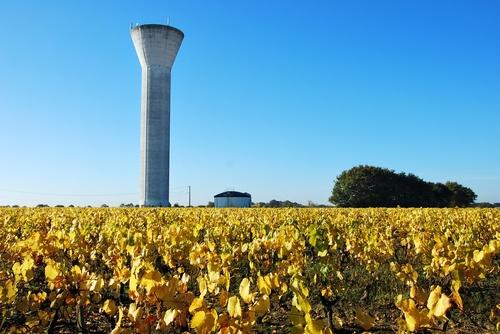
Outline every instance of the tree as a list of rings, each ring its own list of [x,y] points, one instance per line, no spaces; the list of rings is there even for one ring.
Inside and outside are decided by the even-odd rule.
[[[452,193],[451,191],[445,184],[441,183],[433,183],[432,186],[432,194],[433,192],[432,201],[433,207],[448,207],[451,201]]]
[[[475,203],[472,205],[471,205],[472,207],[481,208],[495,208],[495,205],[493,203],[485,202],[478,202],[480,203]]]
[[[302,204],[290,201],[290,200],[281,201],[273,199],[274,200],[270,200],[268,203],[262,202],[258,202],[253,204],[253,207],[262,208],[294,208],[305,207]]]
[[[344,171],[338,176],[329,199],[332,203],[340,207],[443,207],[468,206],[474,202],[476,195],[472,190],[455,182],[447,182],[447,184],[427,182],[413,174],[397,173],[389,169],[371,166],[361,165]]]
[[[478,196],[469,188],[463,186],[455,182],[448,182],[444,183],[451,193],[450,199],[449,206],[456,207],[466,207],[471,205]]]
[[[396,190],[398,179],[397,174],[388,169],[370,166],[357,166],[341,173],[337,178],[336,182],[332,191],[332,196],[328,199],[334,204],[341,207],[391,207],[397,205]]]

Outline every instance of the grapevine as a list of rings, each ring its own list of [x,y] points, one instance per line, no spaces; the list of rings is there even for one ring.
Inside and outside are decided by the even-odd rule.
[[[34,208],[1,208],[0,216],[0,333],[24,333],[85,331],[120,333],[251,333],[258,332],[315,333],[333,333],[338,330],[412,332],[426,330],[444,331],[472,326],[481,331],[500,330],[499,270],[500,228],[500,209],[234,209]]]

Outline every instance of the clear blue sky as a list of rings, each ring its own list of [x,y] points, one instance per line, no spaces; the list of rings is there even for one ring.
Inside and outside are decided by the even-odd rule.
[[[254,201],[285,200],[326,203],[336,176],[342,171],[359,164],[369,164],[412,173],[432,182],[452,180],[474,189],[480,201],[500,201],[500,1],[417,0],[409,1],[136,1],[1,1],[0,7],[0,204],[112,204],[138,202],[139,164],[140,68],[129,34],[130,23],[165,23],[170,16],[170,24],[184,31],[185,38],[173,69],[171,119],[171,203],[187,204],[187,184],[192,186],[194,204],[206,204],[216,193],[230,189],[251,192]]]

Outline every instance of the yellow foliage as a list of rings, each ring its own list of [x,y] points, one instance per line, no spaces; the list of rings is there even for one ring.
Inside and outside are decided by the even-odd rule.
[[[203,297],[197,297],[199,298],[194,298],[189,307],[189,312],[193,314],[194,313],[198,310],[204,307],[204,301]]]
[[[446,314],[454,307],[461,310],[471,302],[462,299],[469,286],[480,280],[490,279],[499,273],[495,260],[499,253],[500,237],[499,210],[479,209],[314,209],[224,210],[196,209],[88,209],[78,208],[56,209],[7,209],[0,209],[0,307],[5,312],[7,325],[22,316],[26,318],[26,332],[45,332],[56,310],[61,318],[73,317],[78,304],[89,310],[98,309],[119,320],[112,332],[121,334],[177,331],[181,328],[190,328],[198,333],[249,333],[268,328],[266,323],[273,312],[288,307],[288,320],[279,330],[295,333],[330,333],[323,303],[349,297],[350,291],[364,289],[371,281],[392,282],[399,280],[407,285],[410,294],[397,298],[396,305],[401,310],[400,331],[415,331],[428,327],[438,327],[446,322]],[[359,308],[344,310],[346,315],[355,314],[355,321],[366,330],[371,329],[376,319]],[[125,312],[127,321],[122,321],[124,311],[115,301],[124,294],[132,301]],[[330,319],[334,328],[341,328],[345,323],[334,313]],[[495,308],[491,322],[500,322]],[[387,287],[386,293],[394,293],[397,287]],[[424,290],[430,283],[442,285]]]
[[[424,290],[415,285],[412,285],[410,289],[410,296],[417,304],[421,305],[425,305],[427,301],[428,297]]]
[[[48,281],[54,281],[60,273],[56,265],[52,263],[48,263],[45,267],[45,276]]]
[[[421,319],[420,314],[416,307],[415,301],[412,299],[403,299],[400,294],[396,302],[396,306],[403,311],[406,323],[407,329],[412,332],[419,328]]]
[[[312,319],[310,315],[311,314],[306,314],[305,317],[306,327],[305,325],[304,332],[306,334],[323,334],[327,323],[323,320]]]
[[[238,297],[237,296],[233,296],[228,299],[227,309],[230,316],[234,318],[243,316],[242,315],[242,311],[240,302]]]
[[[127,315],[130,321],[134,322],[140,319],[142,315],[142,309],[141,307],[137,307],[137,304],[135,303],[131,303],[129,306],[128,312]]]
[[[115,314],[118,310],[118,309],[114,300],[111,299],[107,299],[104,303],[102,307],[103,311],[106,313],[111,316]]]
[[[253,306],[253,310],[255,311],[258,316],[263,315],[267,313],[270,309],[271,306],[269,297],[266,295],[262,295],[256,302]]]
[[[447,310],[451,307],[450,298],[444,294],[441,294],[441,295],[433,310],[433,315],[437,317],[442,317],[446,315]]]
[[[203,326],[206,318],[205,311],[197,311],[191,320],[190,326],[193,328],[198,328]]]
[[[250,282],[248,278],[245,278],[241,281],[239,289],[239,293],[243,301],[248,304],[249,303],[251,303],[253,299],[253,295],[254,294],[250,293]]]
[[[167,326],[171,324],[179,314],[179,311],[174,309],[170,309],[166,311],[163,318],[164,321]]]
[[[259,275],[257,279],[257,285],[260,293],[265,295],[269,295],[271,292],[271,287],[269,283],[261,276]]]
[[[432,311],[439,300],[441,296],[441,288],[442,287],[438,286],[437,287],[433,289],[429,295],[427,303],[427,308]]]
[[[145,273],[141,278],[140,285],[144,287],[148,293],[149,293],[151,289],[155,286],[160,284],[161,282],[161,275],[158,271],[154,270]]]

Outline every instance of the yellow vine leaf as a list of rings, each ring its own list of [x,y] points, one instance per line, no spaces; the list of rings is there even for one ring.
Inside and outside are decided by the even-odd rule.
[[[416,303],[420,304],[421,305],[425,305],[428,298],[428,297],[424,291],[424,290],[415,285],[412,285],[410,289],[410,297],[414,299]]]
[[[141,277],[140,285],[144,287],[148,293],[149,293],[152,288],[156,285],[160,284],[161,282],[161,275],[158,271],[154,270],[156,271],[149,271]]]
[[[179,313],[179,311],[175,309],[170,309],[166,311],[163,318],[164,321],[167,326],[171,324],[176,318]]]
[[[248,311],[245,311],[242,313],[241,324],[243,331],[249,331],[250,328],[255,324],[256,318],[256,313],[250,307]]]
[[[14,274],[14,276],[16,281],[20,281],[22,278],[22,273],[21,264],[18,262],[17,262],[12,266],[12,270]]]
[[[419,313],[416,307],[415,301],[412,299],[403,299],[402,295],[399,295],[396,302],[396,306],[403,311],[405,319],[406,326],[408,330],[412,332],[416,330],[419,326]]]
[[[163,284],[154,286],[152,290],[150,291],[154,291],[154,293],[160,300],[164,301],[168,301],[173,299],[175,294],[178,281],[174,279],[171,280]]]
[[[433,313],[434,316],[439,317],[445,316],[447,310],[451,307],[450,298],[444,294],[441,294],[440,298],[439,299],[434,308]]]
[[[226,291],[229,291],[230,285],[230,277],[231,279],[230,271],[226,268],[225,267],[223,271],[225,279],[225,285],[226,283],[225,287]]]
[[[324,257],[328,254],[328,250],[326,249],[322,251],[318,251],[318,256],[320,257]]]
[[[433,309],[439,300],[441,295],[441,288],[442,287],[438,286],[437,287],[433,289],[429,295],[427,302],[427,307],[433,314]]]
[[[118,309],[114,300],[110,299],[107,299],[104,303],[102,308],[104,312],[111,316],[112,316],[116,313]]]
[[[339,328],[343,327],[344,324],[342,319],[339,316],[335,315],[334,315],[333,319],[333,323],[334,327],[338,329]]]
[[[199,289],[200,293],[200,296],[203,297],[206,295],[208,289],[207,285],[207,281],[204,277],[200,276],[199,276],[197,280],[198,280]]]
[[[291,288],[293,292],[294,295],[292,299],[292,305],[296,307],[299,310],[307,314],[311,311],[312,308],[304,293],[308,294],[308,290],[301,285],[299,285],[303,288],[297,289],[296,287],[292,286]]]
[[[311,314],[306,314],[305,317],[306,327],[305,325],[304,332],[306,334],[323,334],[323,329],[324,329],[326,325],[325,321],[320,319],[319,320],[315,320],[309,315]]]
[[[47,296],[47,293],[45,292],[40,292],[36,294],[33,294],[29,295],[29,299],[30,298],[32,302],[39,304],[46,300]]]
[[[125,334],[123,329],[121,327],[123,316],[123,309],[121,308],[119,308],[119,313],[118,320],[115,327],[111,332],[110,334]]]
[[[485,252],[483,250],[479,251],[480,250],[475,250],[473,253],[473,260],[478,263],[482,261],[485,257]]]
[[[82,272],[81,268],[77,265],[76,265],[71,268],[71,273],[76,276],[80,276],[82,273]]]
[[[194,313],[198,310],[204,306],[204,301],[203,297],[197,297],[199,298],[194,298],[189,307],[189,312],[193,314]]]
[[[270,310],[270,300],[268,296],[263,294],[255,304],[253,308],[254,308],[254,310],[258,316],[264,315],[266,313]]]
[[[132,291],[136,291],[139,281],[136,275],[132,273],[129,280],[129,290]]]
[[[422,249],[422,243],[421,239],[417,236],[416,235],[413,239],[414,244],[415,248],[415,253],[417,254],[421,253]]]
[[[54,265],[50,263],[48,263],[45,268],[45,275],[46,279],[50,282],[55,280],[59,274],[59,272],[58,268]]]
[[[129,306],[128,312],[127,315],[130,320],[130,321],[134,322],[141,318],[142,313],[142,309],[141,307],[137,307],[137,304],[135,303],[131,303]]]
[[[242,315],[242,311],[240,302],[238,297],[237,296],[233,296],[228,299],[228,303],[227,308],[229,315],[234,318],[243,316]]]
[[[197,311],[191,320],[190,327],[193,328],[198,328],[202,326],[203,326],[204,323],[206,318],[205,313],[205,311]]]
[[[26,282],[28,282],[32,279],[34,275],[33,274],[34,262],[33,257],[29,256],[30,257],[25,258],[21,266],[21,272],[23,277]]]
[[[250,282],[248,278],[245,278],[241,281],[239,289],[239,293],[241,297],[245,303],[251,303],[253,299],[253,294],[250,293]]]
[[[452,299],[460,310],[463,311],[463,302],[461,297],[459,293],[459,290],[461,286],[461,282],[458,280],[453,280],[452,283],[452,289],[451,287],[452,295]]]
[[[280,281],[278,275],[274,273],[270,273],[264,277],[266,283],[272,288],[279,288],[280,286]]]
[[[264,295],[269,295],[271,292],[271,287],[269,283],[261,276],[259,275],[257,279],[257,286],[259,290],[260,293]]]
[[[97,293],[101,291],[104,286],[104,279],[102,278],[96,278],[88,281],[89,286],[88,287],[90,291],[97,292]]]

